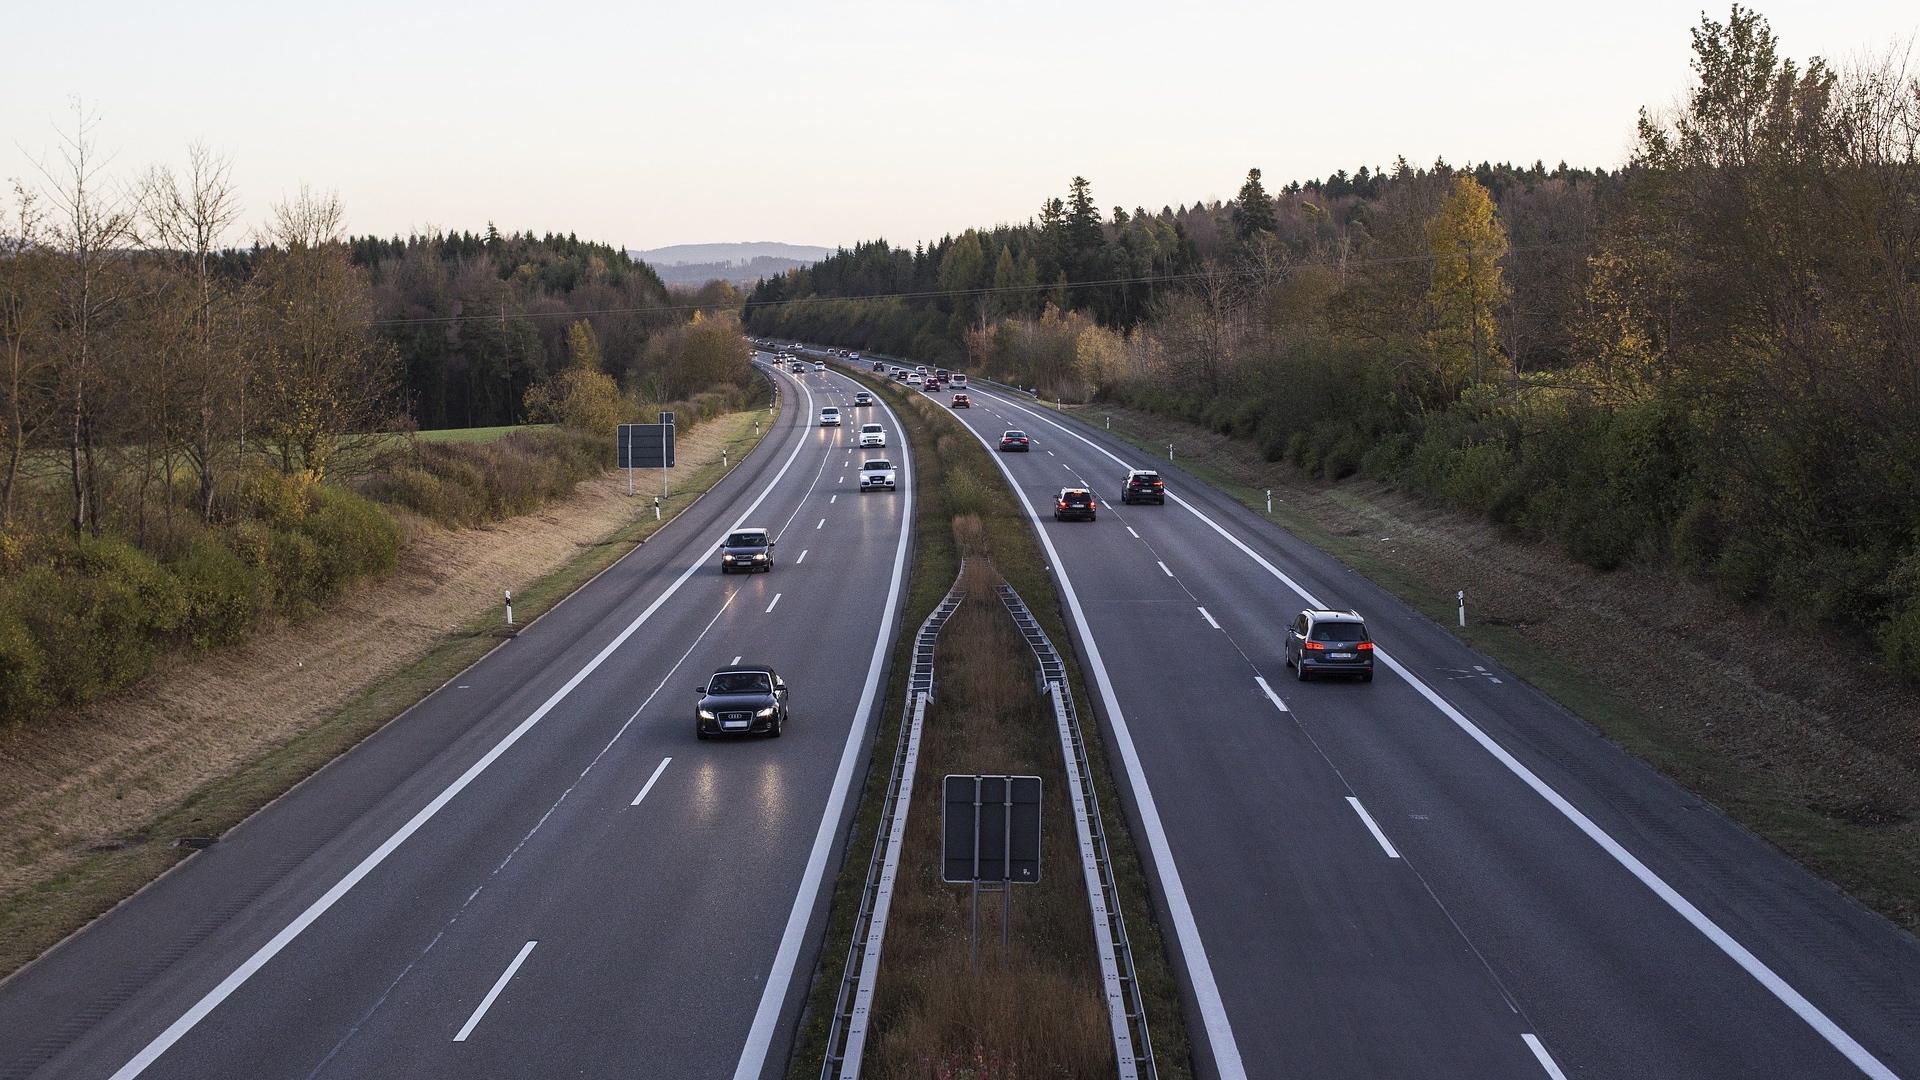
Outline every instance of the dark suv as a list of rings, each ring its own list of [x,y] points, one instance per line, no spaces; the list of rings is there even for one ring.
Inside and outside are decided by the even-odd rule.
[[[1085,488],[1073,487],[1061,488],[1057,498],[1054,516],[1058,521],[1073,520],[1085,520],[1090,522],[1096,520],[1097,503],[1091,491]]]
[[[720,548],[720,564],[723,574],[739,570],[750,572],[771,570],[773,563],[772,547],[776,544],[765,528],[746,528],[733,531],[725,538]]]
[[[1307,609],[1300,612],[1287,631],[1285,650],[1285,661],[1295,668],[1299,680],[1304,682],[1316,675],[1351,675],[1367,682],[1372,681],[1374,666],[1374,646],[1363,619],[1357,612]]]
[[[1135,502],[1150,502],[1163,505],[1165,501],[1165,490],[1164,481],[1155,470],[1128,470],[1123,480],[1121,499],[1122,504],[1131,504]]]
[[[696,737],[703,740],[718,734],[762,734],[779,738],[788,717],[788,689],[781,677],[769,667],[757,665],[736,666],[718,670],[699,689],[695,727]]]

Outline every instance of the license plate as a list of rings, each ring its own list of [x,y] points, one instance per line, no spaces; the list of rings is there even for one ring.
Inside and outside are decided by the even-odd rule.
[[[722,722],[723,729],[743,729],[749,726],[749,721],[737,721],[730,720]]]
[[[1354,654],[1350,652],[1330,652],[1328,658],[1341,660],[1353,658]]]

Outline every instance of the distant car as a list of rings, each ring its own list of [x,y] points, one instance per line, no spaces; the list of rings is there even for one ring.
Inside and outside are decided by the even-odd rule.
[[[817,372],[825,372],[827,369],[824,362],[816,362],[813,369]]]
[[[774,541],[766,528],[745,528],[734,530],[726,536],[720,547],[720,566],[723,573],[767,571],[772,570]]]
[[[820,409],[819,426],[841,426],[841,416],[838,408],[829,406]]]
[[[1355,611],[1307,609],[1301,611],[1286,632],[1285,661],[1296,670],[1298,679],[1304,682],[1317,675],[1339,675],[1358,676],[1362,681],[1371,682],[1374,668],[1374,646],[1362,617]]]
[[[955,393],[952,398],[951,407],[956,409],[963,408],[970,408],[970,401],[969,396],[965,393]]]
[[[886,371],[886,366],[884,362],[878,361],[874,361],[871,365],[871,370],[874,372],[882,372]]]
[[[906,381],[911,385],[919,386],[923,384],[923,378],[918,372],[908,372],[905,376]]]
[[[1137,469],[1128,471],[1123,479],[1120,499],[1123,504],[1131,504],[1135,502],[1150,502],[1163,505],[1165,501],[1164,479],[1154,470]]]
[[[947,380],[950,374],[947,369],[941,368],[937,368],[934,373],[935,379],[943,382]]]
[[[886,444],[886,438],[884,428],[878,423],[863,424],[860,430],[857,444],[859,448],[884,448]]]
[[[779,738],[789,715],[789,690],[783,679],[770,667],[755,665],[736,665],[717,671],[699,687],[695,728],[696,738],[703,740],[722,734],[762,734]]]
[[[967,378],[964,373],[954,372],[950,376],[949,381],[952,388],[962,388],[968,386]]]
[[[797,374],[803,374],[805,371],[805,365],[801,362],[797,360],[791,362],[790,367],[791,372]]]
[[[908,378],[908,373],[902,369],[896,369],[893,373],[894,380],[905,382]]]
[[[859,475],[859,483],[860,491],[865,492],[871,490],[896,490],[896,471],[891,462],[884,459],[869,459],[864,462]]]
[[[1030,448],[1030,440],[1024,431],[1016,430],[1008,430],[1003,432],[1000,440],[999,449],[1003,452],[1028,452]]]
[[[1076,520],[1085,520],[1090,522],[1096,520],[1097,502],[1089,489],[1076,487],[1067,487],[1061,489],[1056,501],[1055,517],[1057,521]]]
[[[856,392],[853,403],[855,407],[867,407],[872,405],[872,396],[869,392],[861,391]]]
[[[856,351],[850,351],[845,354],[850,361],[857,362],[861,361],[861,354]]]

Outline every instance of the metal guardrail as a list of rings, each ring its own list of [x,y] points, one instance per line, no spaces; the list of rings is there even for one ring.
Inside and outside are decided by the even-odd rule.
[[[858,1080],[871,1016],[871,1005],[907,818],[926,703],[934,696],[934,658],[937,636],[961,601],[966,562],[963,558],[953,586],[920,627],[915,638],[900,736],[896,747],[883,806],[832,1018],[820,1075],[823,1080]]]
[[[1043,629],[1013,587],[1003,583],[997,587],[998,594],[1036,657],[1038,680],[1053,702],[1076,820],[1076,827],[1118,1067],[1121,1080],[1157,1080],[1157,1070],[1152,1050],[1148,1025],[1081,729],[1063,662]]]

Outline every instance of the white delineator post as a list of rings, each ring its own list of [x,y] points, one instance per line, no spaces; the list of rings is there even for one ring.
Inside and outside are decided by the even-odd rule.
[[[1272,512],[1272,489],[1266,489],[1266,512],[1270,515]]]
[[[505,612],[506,625],[510,626],[514,625],[514,620],[511,594],[511,590],[504,590]]]
[[[1458,625],[1463,628],[1466,626],[1465,601],[1465,595],[1464,590],[1457,591],[1458,611]]]
[[[1168,459],[1170,462],[1174,460],[1174,444],[1170,443],[1168,445]]]

